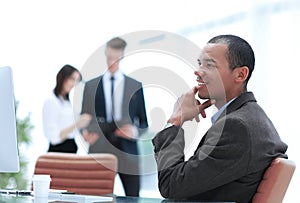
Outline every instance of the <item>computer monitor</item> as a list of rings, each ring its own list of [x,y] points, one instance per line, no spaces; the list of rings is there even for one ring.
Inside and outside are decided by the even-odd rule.
[[[19,172],[19,161],[17,141],[16,121],[13,86],[12,69],[9,67],[0,67],[0,172]]]

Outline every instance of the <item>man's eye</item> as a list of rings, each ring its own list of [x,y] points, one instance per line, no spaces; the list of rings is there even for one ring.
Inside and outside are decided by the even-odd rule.
[[[206,68],[210,69],[215,67],[214,64],[208,63],[206,64]]]
[[[202,63],[201,63],[200,59],[197,59],[198,64],[200,67]]]

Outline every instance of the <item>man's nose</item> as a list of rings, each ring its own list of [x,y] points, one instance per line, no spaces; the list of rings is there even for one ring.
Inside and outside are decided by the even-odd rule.
[[[196,71],[195,70],[195,74],[196,76],[201,78],[201,77],[205,76],[205,70],[204,70],[200,68]]]

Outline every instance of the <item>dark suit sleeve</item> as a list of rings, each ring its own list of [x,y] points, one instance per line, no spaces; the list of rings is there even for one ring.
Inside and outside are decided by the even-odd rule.
[[[155,157],[157,162],[158,168],[159,189],[163,197],[167,198],[186,199],[213,189],[237,179],[246,174],[249,161],[250,147],[250,143],[246,128],[241,121],[235,120],[227,120],[224,126],[216,124],[210,128],[193,156],[188,161],[184,161],[184,132],[182,128],[175,126],[165,129],[157,134],[153,141],[155,153]]]
[[[86,128],[88,131],[93,132],[99,132],[99,126],[95,118],[95,110],[94,106],[95,102],[95,86],[94,81],[91,81],[87,82],[84,88],[83,94],[82,105],[81,114],[87,113],[88,114],[92,115],[92,119],[90,123]]]
[[[146,113],[145,102],[144,97],[142,84],[140,82],[140,87],[136,94],[137,94],[137,98],[139,98],[139,106],[137,110],[137,114],[138,122],[136,124],[137,128],[138,126],[139,135],[140,135],[146,131],[148,126],[147,116]]]
[[[92,98],[90,97],[92,97],[91,93],[92,93],[91,89],[91,85],[90,82],[87,82],[84,88],[82,101],[82,105],[81,114],[87,113],[93,115],[91,114],[95,114],[92,111],[93,107],[92,104],[93,106],[92,102]]]
[[[82,102],[81,114],[88,113],[88,108],[86,107],[90,106],[86,104],[89,103],[87,101],[87,91],[88,93],[87,88],[87,83],[84,88]]]

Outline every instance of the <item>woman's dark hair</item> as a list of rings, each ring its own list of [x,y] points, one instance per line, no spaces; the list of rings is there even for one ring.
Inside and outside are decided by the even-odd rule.
[[[61,94],[63,89],[63,85],[66,79],[68,79],[74,72],[78,72],[80,75],[80,82],[82,79],[82,77],[80,73],[77,69],[72,66],[68,64],[67,64],[63,66],[57,74],[56,79],[56,85],[54,89],[54,93],[58,98],[60,94]],[[64,98],[67,100],[69,100],[69,93],[64,96]]]

